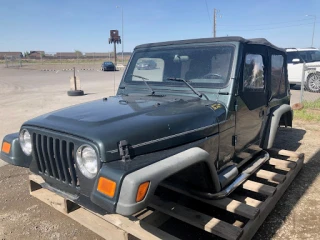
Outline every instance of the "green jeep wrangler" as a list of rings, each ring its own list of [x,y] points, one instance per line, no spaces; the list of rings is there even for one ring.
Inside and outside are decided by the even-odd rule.
[[[146,207],[158,186],[163,182],[176,185],[201,198],[217,199],[226,197],[262,165],[270,157],[265,150],[272,147],[279,125],[292,126],[293,113],[290,104],[290,92],[287,73],[286,52],[264,39],[244,39],[240,37],[222,37],[153,43],[137,46],[134,51],[124,73],[116,95],[49,113],[26,122],[21,127],[19,132],[5,136],[2,146],[1,159],[11,164],[27,168],[44,179],[44,187],[64,197],[93,210],[130,215]],[[136,67],[139,62],[152,61],[156,63],[154,68]]]

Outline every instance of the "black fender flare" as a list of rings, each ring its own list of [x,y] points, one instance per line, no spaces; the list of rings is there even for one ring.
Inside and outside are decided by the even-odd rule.
[[[288,117],[287,113],[288,114],[290,114],[291,120],[289,125],[292,126],[293,112],[293,111],[290,105],[286,104],[282,104],[282,105],[272,108],[270,110],[268,115],[267,124],[262,144],[262,148],[264,149],[268,149],[272,148],[275,138],[280,121],[283,116]]]

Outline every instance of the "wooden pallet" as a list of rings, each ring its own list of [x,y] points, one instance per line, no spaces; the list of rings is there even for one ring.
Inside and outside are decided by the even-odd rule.
[[[182,196],[179,201],[164,199],[155,195],[149,207],[138,213],[130,217],[126,217],[116,214],[99,215],[64,198],[42,187],[43,181],[41,177],[34,175],[30,175],[30,191],[31,195],[53,207],[81,224],[91,230],[105,239],[129,239],[133,236],[139,239],[180,239],[167,231],[158,228],[173,218],[177,219],[185,223],[205,231],[214,238],[214,235],[226,239],[251,239],[262,224],[303,166],[304,154],[284,150],[272,149],[269,152],[271,157],[270,160],[237,190],[228,197],[220,200],[205,200],[191,195],[191,194],[171,185],[162,184],[166,190]],[[200,203],[195,207],[189,204],[184,204],[183,199],[188,199]],[[204,205],[208,211],[199,208],[199,205]]]

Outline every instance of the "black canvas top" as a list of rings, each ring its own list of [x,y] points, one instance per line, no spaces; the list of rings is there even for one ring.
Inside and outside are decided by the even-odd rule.
[[[277,50],[285,52],[285,49],[280,48],[274,45],[267,40],[263,38],[247,39],[242,38],[242,37],[235,36],[233,37],[226,37],[206,38],[190,39],[186,40],[170,41],[163,42],[153,43],[144,44],[136,46],[135,49],[145,48],[161,46],[177,45],[182,44],[207,43],[218,42],[240,42],[248,44],[255,44],[268,46]]]

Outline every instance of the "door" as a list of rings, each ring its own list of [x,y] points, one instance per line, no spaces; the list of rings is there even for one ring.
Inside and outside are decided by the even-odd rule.
[[[287,61],[288,75],[288,79],[290,84],[297,84],[301,83],[302,77],[303,66],[303,62],[300,57],[297,51],[292,51],[294,52],[287,52]],[[293,63],[292,59],[298,59],[301,61],[297,63]]]
[[[235,152],[237,157],[237,161],[241,161],[245,159],[249,159],[254,154],[261,150],[260,145],[263,121],[267,107],[267,99],[268,95],[267,86],[268,71],[267,73],[268,57],[267,47],[256,45],[250,45],[245,47],[245,52],[242,63],[242,73],[240,74],[239,87],[239,95],[237,98],[238,109],[236,113],[235,147]]]

